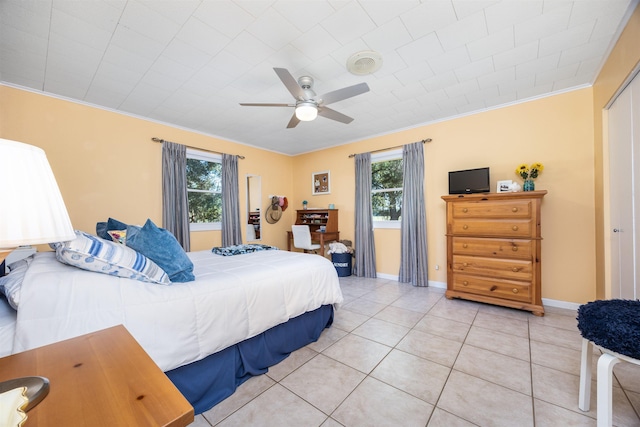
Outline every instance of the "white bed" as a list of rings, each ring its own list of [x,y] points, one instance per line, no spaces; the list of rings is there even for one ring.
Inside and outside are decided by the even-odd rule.
[[[13,346],[13,342],[15,331],[17,313],[9,304],[7,300],[0,296],[0,357],[3,357],[12,354]]]
[[[221,257],[206,250],[187,254],[194,264],[195,281],[164,286],[82,270],[57,261],[53,252],[37,253],[26,272],[22,286],[12,351],[19,352],[119,324],[126,327],[162,370],[167,371],[198,360],[263,332],[292,318],[325,305],[338,306],[343,300],[336,271],[331,262],[321,256],[275,250],[267,250],[241,255]]]

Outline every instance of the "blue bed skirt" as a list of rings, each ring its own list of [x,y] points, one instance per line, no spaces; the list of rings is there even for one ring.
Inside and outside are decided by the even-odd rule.
[[[333,323],[333,305],[326,305],[314,310],[303,314],[251,338],[213,354],[199,361],[165,372],[168,377],[192,405],[196,415],[208,410],[232,394],[238,386],[251,377],[266,373],[269,366],[273,366],[286,358],[292,352],[318,339],[323,330]]]

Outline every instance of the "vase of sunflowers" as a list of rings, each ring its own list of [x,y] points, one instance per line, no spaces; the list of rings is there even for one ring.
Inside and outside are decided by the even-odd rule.
[[[533,180],[534,179],[528,178],[530,179],[525,179],[523,183],[523,191],[534,191],[535,189],[535,184]]]
[[[523,191],[535,191],[535,186],[534,179],[544,170],[544,166],[541,163],[537,162],[530,165],[524,164],[519,165],[515,171],[517,175],[524,179],[523,187]]]

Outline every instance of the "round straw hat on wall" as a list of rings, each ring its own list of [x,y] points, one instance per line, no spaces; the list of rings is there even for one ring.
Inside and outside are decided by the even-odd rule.
[[[279,221],[282,215],[282,209],[279,204],[279,197],[275,196],[271,198],[271,203],[265,212],[265,219],[269,224],[273,224]]]

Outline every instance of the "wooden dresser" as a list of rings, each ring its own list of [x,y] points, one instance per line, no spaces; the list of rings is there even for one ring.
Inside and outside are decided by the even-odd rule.
[[[541,224],[540,206],[542,199],[547,192],[539,191],[511,193],[491,193],[442,196],[447,205],[447,298],[461,298],[530,311],[539,316],[544,316],[541,294]]]

